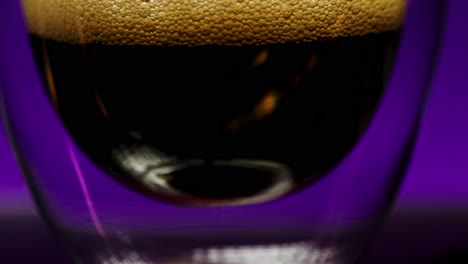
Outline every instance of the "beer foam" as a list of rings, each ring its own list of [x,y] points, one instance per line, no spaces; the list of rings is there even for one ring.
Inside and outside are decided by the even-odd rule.
[[[313,41],[322,39],[363,35],[399,29],[402,22],[407,0],[23,0],[29,31],[34,34],[48,39],[76,44],[97,43],[112,45],[186,45],[190,46],[209,45],[261,45],[271,43],[283,43]]]

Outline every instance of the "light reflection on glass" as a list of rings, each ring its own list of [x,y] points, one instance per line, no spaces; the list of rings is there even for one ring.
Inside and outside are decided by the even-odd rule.
[[[254,171],[259,171],[267,173],[271,176],[271,181],[269,185],[259,190],[253,194],[244,196],[220,199],[216,202],[212,202],[208,205],[214,206],[225,205],[237,205],[263,202],[271,200],[283,195],[292,189],[294,181],[290,168],[286,165],[278,162],[266,160],[240,159],[219,160],[189,159],[181,160],[166,154],[154,148],[144,145],[134,145],[129,147],[122,145],[117,149],[114,149],[113,156],[122,169],[135,180],[156,193],[179,199],[197,199],[192,201],[206,205],[207,200],[201,197],[197,197],[188,192],[173,186],[172,183],[177,172],[186,168],[207,166],[218,167],[229,167],[242,168]],[[193,178],[198,175],[192,175]],[[209,182],[205,184],[213,184]]]
[[[269,56],[269,49],[265,48],[260,51],[254,59],[251,64],[251,67],[259,67],[263,65],[267,60]]]
[[[259,264],[334,264],[338,263],[336,257],[337,255],[335,250],[330,248],[320,248],[310,242],[297,242],[297,243],[254,246],[244,246],[202,249],[198,249],[194,250],[192,258],[192,263],[229,264],[250,264],[252,263]]]
[[[153,167],[159,166],[175,161],[175,158],[167,155],[155,149],[148,146],[133,146],[129,147],[125,146],[121,146],[120,148],[113,151],[114,157],[117,161],[122,167],[124,169],[129,171],[131,175],[141,177],[147,173]]]
[[[97,263],[102,264],[157,264],[146,260],[136,252],[134,251],[130,251],[132,252],[128,252],[117,255],[118,254],[113,254],[109,256],[101,256],[99,262]]]

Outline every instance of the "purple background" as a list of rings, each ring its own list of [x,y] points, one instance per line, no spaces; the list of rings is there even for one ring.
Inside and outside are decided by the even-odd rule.
[[[466,50],[468,43],[467,19],[468,5],[467,0],[450,0],[440,60],[418,138],[413,159],[397,200],[393,213],[377,239],[366,261],[374,263],[402,263],[403,259],[412,263],[429,263],[452,253],[460,254],[453,259],[463,258],[463,252],[467,250],[468,228],[465,223],[468,223],[468,124],[467,120],[468,112],[468,56]],[[13,158],[13,153],[9,147],[3,129],[0,134],[0,215],[1,233],[16,239],[18,247],[34,245],[34,241],[40,241],[53,247],[53,243],[43,230],[40,222],[31,225],[30,216],[37,215],[20,172]],[[10,27],[12,34],[17,33],[18,28]],[[63,256],[59,255],[51,258],[59,261]],[[0,75],[0,85],[4,85],[4,81]],[[4,243],[5,239],[0,239],[0,247]],[[29,239],[20,239],[26,235]],[[0,8],[7,7],[2,3]]]

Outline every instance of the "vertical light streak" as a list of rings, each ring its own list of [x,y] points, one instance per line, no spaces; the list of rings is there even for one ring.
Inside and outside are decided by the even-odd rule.
[[[71,160],[82,190],[88,209],[90,215],[93,223],[96,230],[100,236],[105,237],[105,232],[100,222],[95,209],[90,195],[80,166],[76,156],[73,150],[70,142],[68,142],[67,147],[68,145],[68,150],[70,154]]]
[[[109,113],[102,99],[98,93],[95,93],[96,101],[101,112],[105,118],[105,119],[109,119]]]
[[[55,107],[58,109],[58,100],[57,91],[51,65],[50,64],[50,59],[48,53],[48,52],[45,41],[43,41],[42,46],[43,53],[44,59],[44,65],[46,78],[47,82],[47,86],[49,91],[50,96]]]

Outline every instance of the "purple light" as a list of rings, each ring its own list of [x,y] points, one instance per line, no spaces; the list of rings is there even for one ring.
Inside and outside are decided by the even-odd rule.
[[[81,189],[83,192],[84,198],[88,207],[89,212],[93,223],[96,229],[96,230],[100,236],[105,237],[105,232],[102,226],[95,210],[93,202],[89,193],[87,185],[83,176],[83,174],[76,156],[73,149],[72,144],[71,142],[68,142],[67,147],[68,147],[68,151],[70,155],[73,166],[80,184]]]

